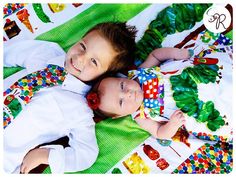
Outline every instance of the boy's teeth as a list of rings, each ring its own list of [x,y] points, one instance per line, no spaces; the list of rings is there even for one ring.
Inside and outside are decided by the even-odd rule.
[[[78,69],[73,63],[72,64],[76,69]]]
[[[73,66],[74,67],[79,70],[74,64],[72,59],[70,60],[73,62],[71,62]]]

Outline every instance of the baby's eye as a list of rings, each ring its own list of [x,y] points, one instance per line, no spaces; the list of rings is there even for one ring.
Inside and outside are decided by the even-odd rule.
[[[91,62],[95,65],[97,66],[97,61],[93,58],[91,58]]]
[[[84,44],[82,43],[80,43],[81,48],[82,46],[83,51],[86,51],[86,48]]]
[[[124,88],[124,82],[121,82],[120,85],[122,91]]]
[[[123,100],[121,99],[120,98],[119,103],[119,104],[121,108],[123,104]]]

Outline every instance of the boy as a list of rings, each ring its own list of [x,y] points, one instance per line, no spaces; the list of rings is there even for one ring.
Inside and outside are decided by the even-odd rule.
[[[83,39],[70,48],[67,54],[57,45],[51,42],[39,41],[25,41],[20,43],[16,43],[10,46],[6,46],[4,50],[4,60],[5,66],[21,66],[27,68],[4,80],[5,90],[16,81],[27,74],[44,68],[49,64],[57,65],[66,72],[65,78],[61,81],[62,85],[56,86],[49,88],[43,88],[36,93],[32,99],[17,116],[17,118],[8,126],[4,130],[4,170],[8,173],[18,172],[27,173],[32,169],[41,164],[49,164],[51,168],[52,173],[60,173],[84,170],[90,167],[95,161],[98,154],[98,149],[95,134],[95,125],[92,111],[88,108],[86,99],[84,97],[91,86],[85,83],[93,80],[105,73],[110,72],[115,72],[128,66],[133,63],[135,46],[134,40],[136,31],[134,27],[129,27],[124,23],[100,23],[87,32]],[[60,145],[54,145],[44,146],[34,149],[38,145],[55,140],[64,136],[69,136],[69,147],[64,148]]]

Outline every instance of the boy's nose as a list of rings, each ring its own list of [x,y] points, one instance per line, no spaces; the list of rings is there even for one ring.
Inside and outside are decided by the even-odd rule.
[[[85,60],[83,55],[77,55],[76,62],[77,60],[77,63],[81,70],[83,69],[85,64]]]

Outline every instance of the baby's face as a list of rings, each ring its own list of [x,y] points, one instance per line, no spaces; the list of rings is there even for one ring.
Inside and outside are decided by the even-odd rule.
[[[106,113],[110,115],[117,115],[117,117],[122,116],[128,115],[134,113],[140,106],[143,100],[143,92],[140,86],[136,81],[127,79],[125,78],[114,78],[110,77],[102,80],[99,86],[99,92],[101,92],[99,109]]]
[[[109,42],[96,31],[92,31],[86,35],[82,40],[78,42],[73,46],[71,47],[67,53],[66,58],[65,67],[67,71],[68,72],[76,77],[82,81],[90,81],[96,78],[106,72],[115,56],[116,56],[116,52],[115,51]]]

